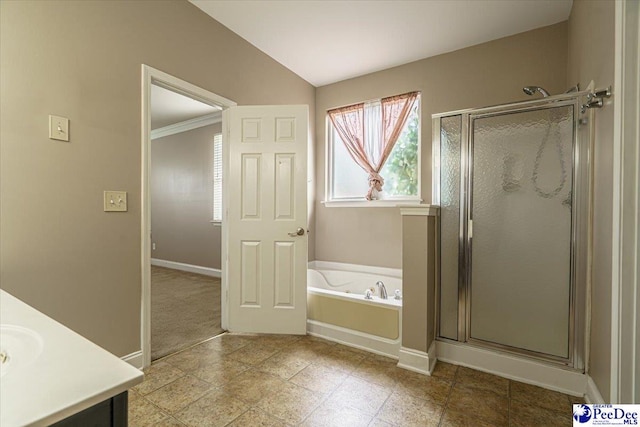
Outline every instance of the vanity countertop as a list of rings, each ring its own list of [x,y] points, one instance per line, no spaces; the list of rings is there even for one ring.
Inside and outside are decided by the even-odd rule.
[[[2,365],[2,375],[0,379],[0,425],[4,427],[23,426],[45,426],[57,422],[127,390],[143,380],[143,373],[124,361],[4,291],[0,289],[0,351],[6,352],[8,358]]]

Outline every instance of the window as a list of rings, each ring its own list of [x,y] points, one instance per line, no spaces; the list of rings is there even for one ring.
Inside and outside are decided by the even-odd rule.
[[[394,201],[420,201],[420,95],[415,93],[415,98],[395,109],[383,111],[388,102],[405,102],[408,94],[371,101],[340,109],[328,111],[328,163],[327,202],[362,201],[364,206],[370,193],[372,175],[367,171],[368,165],[363,165],[363,159],[355,160],[360,156],[366,156],[374,171],[378,165],[385,149],[381,142],[392,138],[389,123],[396,124],[396,141],[378,173],[384,181],[381,192],[374,191],[371,199]],[[331,119],[331,114],[337,111],[352,115],[358,114],[360,118],[347,117],[345,126],[353,132],[345,137],[360,133],[364,142],[362,149],[347,147],[340,136],[345,134],[338,130]],[[387,129],[383,128],[384,119]],[[361,109],[356,113],[352,112],[357,109]],[[399,112],[404,107],[406,111]]]
[[[213,211],[213,222],[222,222],[222,135],[217,133],[214,137],[213,150],[213,201],[212,205]]]

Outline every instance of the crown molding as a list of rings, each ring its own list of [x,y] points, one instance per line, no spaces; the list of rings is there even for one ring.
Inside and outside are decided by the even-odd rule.
[[[219,111],[214,113],[209,114],[170,125],[160,128],[152,130],[150,134],[151,140],[176,134],[202,127],[222,122],[222,112]]]

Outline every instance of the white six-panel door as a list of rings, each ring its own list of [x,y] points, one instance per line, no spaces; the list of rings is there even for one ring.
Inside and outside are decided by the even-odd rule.
[[[248,332],[302,334],[306,333],[307,205],[307,182],[308,106],[256,106],[234,107],[224,111],[223,124],[227,142],[225,146],[228,151],[225,190],[226,212],[223,246],[228,249],[223,255],[223,294],[227,307],[227,329],[236,332]]]

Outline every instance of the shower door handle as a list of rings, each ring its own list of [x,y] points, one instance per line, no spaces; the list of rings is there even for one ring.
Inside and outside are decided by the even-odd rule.
[[[297,232],[290,232],[287,234],[291,237],[303,236],[305,232],[304,228],[298,227],[296,231]]]

